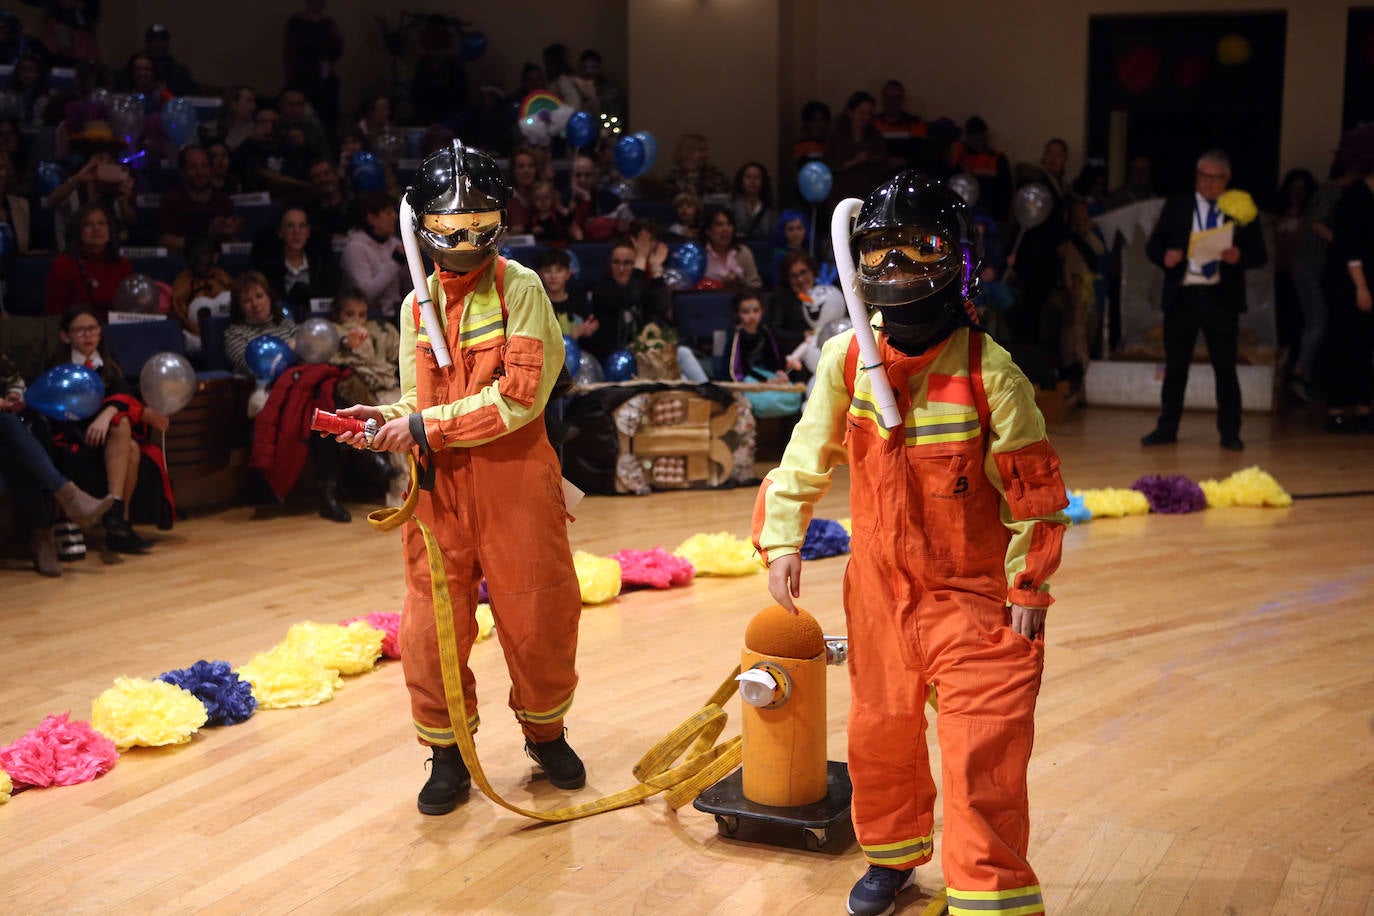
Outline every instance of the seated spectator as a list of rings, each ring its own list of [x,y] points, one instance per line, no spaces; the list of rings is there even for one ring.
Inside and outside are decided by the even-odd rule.
[[[152,545],[131,528],[128,510],[138,481],[142,454],[139,440],[146,438],[148,427],[164,433],[169,427],[168,417],[130,396],[125,374],[104,343],[101,323],[88,305],[75,305],[64,311],[60,325],[60,345],[50,365],[79,364],[96,371],[105,387],[106,397],[102,408],[90,418],[75,422],[50,421],[58,466],[85,491],[108,492],[116,498],[102,520],[108,546],[119,553],[145,553]],[[163,479],[164,494],[170,495],[170,488]],[[160,512],[169,528],[172,519]]]
[[[345,191],[339,170],[331,159],[323,158],[311,164],[307,176],[314,195],[309,208],[311,223],[322,238],[344,238],[351,227],[353,218],[353,202]]]
[[[519,146],[513,152],[510,159],[511,192],[507,203],[508,231],[512,234],[526,234],[531,232],[531,220],[533,209],[533,185],[545,177],[546,161],[545,155],[540,151],[528,146]]]
[[[772,237],[777,219],[777,212],[774,208],[772,183],[767,171],[762,163],[750,161],[741,166],[735,177],[731,207],[740,240],[766,240]]]
[[[585,290],[572,286],[571,258],[566,250],[551,248],[541,252],[535,263],[535,269],[539,276],[558,320],[563,334],[579,341],[595,333],[599,326],[598,320],[590,312],[588,295]]]
[[[795,167],[800,170],[807,162],[824,160],[825,145],[831,130],[831,114],[827,105],[817,100],[810,100],[804,104],[801,112],[802,134],[793,146],[793,159]]]
[[[688,241],[700,241],[702,237],[701,227],[702,205],[699,197],[694,192],[684,191],[677,194],[673,200],[677,221],[668,228],[667,233],[679,240]]]
[[[585,238],[589,222],[594,218],[601,215],[598,206],[598,171],[595,159],[586,153],[579,153],[573,159],[570,177],[568,208],[571,212],[571,220],[582,229]],[[598,238],[606,238],[597,232]]]
[[[565,248],[572,241],[581,241],[583,237],[581,227],[572,221],[559,202],[553,182],[539,180],[531,189],[532,211],[530,217],[529,231],[539,244]]]
[[[242,192],[242,181],[233,168],[232,156],[229,148],[222,140],[214,140],[205,146],[211,169],[211,184],[214,190],[230,196]]]
[[[327,239],[315,239],[307,210],[303,206],[291,205],[282,210],[276,234],[255,245],[254,267],[266,278],[276,297],[292,306],[293,313],[303,319],[312,311],[311,302],[316,299],[332,299],[340,287],[342,278],[337,259]]]
[[[232,152],[254,133],[257,104],[254,91],[244,85],[230,90],[225,94],[216,132],[218,136]]]
[[[669,253],[669,246],[663,239],[663,234],[659,224],[650,218],[630,222],[626,235],[635,246],[636,254],[635,268],[645,272],[646,277],[651,280],[661,278]]]
[[[717,281],[726,288],[758,288],[762,282],[751,251],[747,246],[735,242],[736,228],[733,216],[728,209],[718,206],[707,207],[704,219],[704,233],[706,257],[705,277]]]
[[[661,280],[650,280],[645,272],[635,268],[636,251],[634,243],[627,239],[614,242],[610,253],[609,274],[595,286],[592,296],[591,316],[597,321],[596,329],[581,340],[582,347],[600,360],[616,350],[627,346],[645,324],[654,321],[665,327],[671,324],[671,300],[669,292]]]
[[[14,253],[25,254],[29,252],[31,241],[31,212],[29,200],[19,193],[19,178],[8,155],[0,150],[0,231],[8,231],[14,242]]]
[[[54,500],[74,524],[83,529],[94,526],[113,506],[113,497],[95,498],[67,479],[55,465],[41,437],[48,438],[47,426],[40,418],[26,411],[24,397],[26,386],[16,367],[4,354],[0,354],[0,467],[0,476],[28,529],[35,570],[41,575],[52,577],[61,576],[61,568],[54,530]]]
[[[30,50],[23,53],[14,63],[12,91],[19,106],[20,120],[31,127],[43,126],[47,107],[51,95],[48,88],[48,71],[36,53]]]
[[[805,250],[790,250],[782,258],[778,274],[779,282],[768,311],[769,323],[783,349],[789,352],[804,339],[815,323],[808,320],[807,311],[813,304],[811,293],[817,283],[818,264]]]
[[[112,232],[108,214],[99,203],[81,205],[68,226],[67,250],[55,258],[49,271],[46,284],[45,313],[60,316],[79,304],[88,306],[101,321],[107,316],[121,281],[134,272],[130,261],[121,256]]]
[[[300,129],[303,136],[305,153],[308,162],[312,162],[330,155],[329,143],[323,125],[312,115],[305,93],[297,87],[289,86],[282,90],[277,102],[277,109],[279,116],[279,129],[284,132],[293,129]]]
[[[131,94],[141,94],[144,98],[145,110],[149,112],[160,111],[164,103],[176,96],[158,79],[155,62],[146,52],[140,51],[132,55],[116,81],[117,88]]]
[[[193,236],[186,243],[183,253],[188,267],[176,277],[172,285],[171,314],[181,322],[186,339],[188,352],[196,353],[201,351],[200,328],[200,314],[202,309],[209,309],[212,314],[218,315],[227,312],[233,279],[218,266],[219,248],[207,236]]]
[[[108,124],[102,121],[90,121],[67,139],[74,154],[86,156],[84,166],[47,195],[47,206],[53,211],[55,236],[60,246],[64,245],[70,220],[81,205],[97,202],[103,205],[111,220],[111,230],[116,240],[128,240],[137,222],[134,180],[128,168],[117,161],[117,155],[123,148],[123,143],[115,138]]]
[[[359,289],[345,289],[337,295],[331,309],[331,318],[340,333],[340,351],[329,361],[332,365],[350,368],[353,374],[339,382],[336,391],[336,400],[350,404],[379,405],[397,403],[402,397],[399,376],[400,331],[391,322],[379,322],[368,318],[369,304]],[[403,503],[409,480],[407,458],[394,452],[386,455],[376,454],[374,466],[388,481],[387,505],[398,506]]]
[[[158,214],[158,243],[173,252],[180,252],[189,236],[198,234],[207,236],[217,244],[237,238],[242,228],[242,220],[235,212],[230,196],[213,188],[209,156],[204,148],[189,145],[179,154],[180,186],[163,195]]]
[[[170,33],[164,25],[155,24],[148,27],[145,33],[144,53],[150,58],[154,66],[157,80],[174,96],[197,95],[197,85],[188,68],[173,57],[170,51]]]
[[[257,271],[247,271],[232,282],[230,306],[230,323],[226,329],[224,342],[227,357],[232,369],[239,374],[251,375],[246,359],[246,351],[249,343],[258,336],[269,335],[283,339],[294,349],[297,326],[292,319],[284,315],[279,301],[275,298],[265,277]]]
[[[670,190],[674,195],[688,190],[703,199],[709,195],[728,195],[730,191],[730,181],[722,171],[709,161],[709,143],[701,134],[689,133],[682,136],[678,143],[674,156],[675,168],[668,174],[667,183]]]
[[[348,234],[348,239],[342,254],[343,282],[358,289],[388,318],[396,317],[403,295],[402,289],[408,289],[406,260],[397,234],[397,211],[394,199],[381,191],[365,191],[358,195],[358,208],[361,218],[359,225]]]
[[[363,104],[357,126],[369,148],[385,133],[396,130],[391,120],[391,107],[389,97],[384,95],[376,95],[368,98]]]
[[[980,208],[999,223],[1009,218],[1013,187],[1011,170],[1007,156],[990,145],[988,125],[984,119],[976,115],[966,120],[963,142],[954,146],[954,169],[968,173],[977,180],[979,187],[978,203]]]
[[[775,266],[774,277],[784,276],[776,268],[784,257],[791,252],[800,252],[809,254],[813,251],[810,220],[801,209],[789,209],[782,212],[777,221],[773,235]]]
[[[835,201],[851,197],[864,199],[880,181],[888,164],[888,153],[885,143],[872,122],[875,105],[875,99],[867,92],[857,91],[849,97],[845,109],[837,118],[826,145],[825,160],[833,175],[831,199]]]
[[[234,169],[239,173],[246,191],[265,191],[277,195],[298,193],[309,189],[305,179],[308,160],[303,137],[297,128],[294,143],[279,128],[280,117],[274,109],[263,108],[256,111],[254,133],[233,152]]]
[[[726,381],[759,381],[781,385],[790,383],[781,350],[764,320],[765,312],[761,295],[755,290],[741,290],[735,294],[732,304],[736,325],[729,331],[726,342]]]

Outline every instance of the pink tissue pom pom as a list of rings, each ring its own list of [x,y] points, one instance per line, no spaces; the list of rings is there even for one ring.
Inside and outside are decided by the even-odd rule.
[[[70,722],[68,714],[46,716],[42,724],[11,744],[0,748],[0,768],[8,773],[15,784],[39,787],[73,785],[92,780],[109,771],[119,758],[114,742],[84,721]]]
[[[669,553],[660,546],[648,551],[623,550],[611,556],[621,565],[623,587],[644,586],[662,589],[687,585],[692,581],[695,573],[691,562],[683,558]]]
[[[389,658],[397,659],[401,657],[398,639],[400,619],[399,613],[377,611],[364,615],[351,618],[340,622],[344,627],[356,621],[362,621],[385,634],[382,646],[383,654]]]

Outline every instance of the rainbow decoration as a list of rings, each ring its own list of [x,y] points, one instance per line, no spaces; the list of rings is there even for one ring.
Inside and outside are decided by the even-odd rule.
[[[521,101],[519,109],[519,119],[524,119],[545,112],[551,112],[564,105],[563,100],[556,95],[546,91],[540,90],[529,94]]]

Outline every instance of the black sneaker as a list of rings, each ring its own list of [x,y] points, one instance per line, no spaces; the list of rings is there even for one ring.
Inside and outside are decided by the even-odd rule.
[[[1157,428],[1141,438],[1140,442],[1142,446],[1151,446],[1177,443],[1177,437],[1176,433],[1171,433]]]
[[[847,912],[856,916],[884,916],[894,911],[896,897],[913,882],[915,869],[897,869],[871,864],[864,876],[854,885],[847,902]]]
[[[120,553],[140,555],[148,553],[153,544],[141,537],[128,522],[121,519],[117,523],[113,523],[107,518],[104,524],[106,545],[110,550]]]
[[[550,783],[561,789],[573,790],[582,788],[585,784],[586,776],[585,767],[576,753],[566,742],[566,728],[563,735],[549,742],[535,743],[526,738],[525,748],[527,755],[544,770]]]
[[[417,797],[418,810],[424,815],[442,815],[451,812],[469,796],[471,785],[471,777],[457,746],[441,747],[432,747],[433,754],[430,762],[430,776]]]

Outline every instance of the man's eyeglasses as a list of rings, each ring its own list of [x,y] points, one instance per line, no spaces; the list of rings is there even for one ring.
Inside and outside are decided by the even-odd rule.
[[[97,324],[96,326],[91,326],[73,327],[68,330],[68,334],[72,336],[91,336],[100,334],[100,328]]]
[[[1229,178],[1229,174],[1225,173],[1211,173],[1198,170],[1196,174],[1198,178],[1208,181],[1224,181]]]

